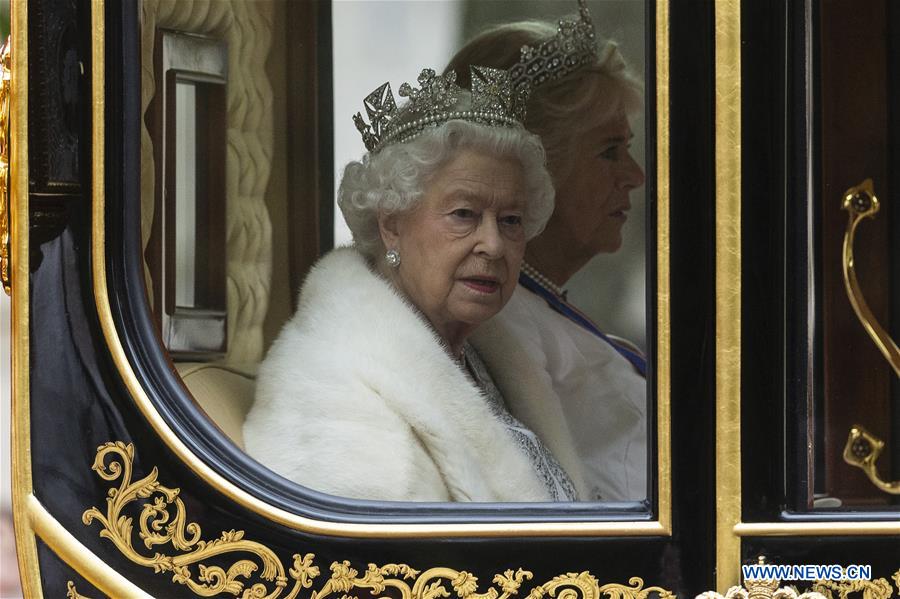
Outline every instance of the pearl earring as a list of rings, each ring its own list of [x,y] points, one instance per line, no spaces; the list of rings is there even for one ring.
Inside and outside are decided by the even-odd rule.
[[[397,268],[400,264],[400,256],[399,252],[395,249],[391,249],[386,252],[385,257],[387,264],[393,268]]]

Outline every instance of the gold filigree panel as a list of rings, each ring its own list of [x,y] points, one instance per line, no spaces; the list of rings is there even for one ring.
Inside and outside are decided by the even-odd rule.
[[[508,569],[493,576],[491,585],[479,593],[479,579],[472,572],[439,566],[420,571],[406,564],[369,565],[362,571],[346,560],[330,563],[330,576],[323,580],[314,553],[293,554],[291,567],[286,568],[276,553],[263,544],[246,538],[243,530],[230,530],[211,540],[205,540],[199,523],[190,522],[178,488],[165,486],[158,479],[158,470],[155,466],[147,476],[134,480],[134,445],[111,441],[99,447],[92,468],[102,479],[119,484],[108,489],[105,512],[93,506],[82,513],[84,525],[101,524],[100,536],[109,539],[126,559],[162,574],[171,574],[172,582],[188,588],[193,594],[206,597],[222,594],[249,599],[294,599],[307,589],[309,599],[344,599],[353,590],[366,590],[375,597],[391,589],[390,596],[402,599],[506,599],[523,594],[534,574],[525,568]],[[697,599],[890,599],[894,590],[885,578],[868,581],[818,581],[803,593],[793,587],[779,587],[779,580],[746,580],[743,586],[731,586],[724,595],[711,591],[697,595]],[[530,589],[524,599],[648,599],[652,594],[662,599],[676,599],[673,592],[657,586],[645,587],[643,579],[632,576],[627,584],[613,583],[602,584],[588,571],[564,573]],[[213,558],[232,562],[228,566],[208,565]],[[900,569],[892,577],[900,596]],[[68,597],[81,597],[70,581]],[[141,508],[136,522],[126,509]]]
[[[888,581],[882,577],[874,580],[834,581],[818,581],[812,586],[812,590],[821,594],[828,599],[888,599],[893,593],[893,589]],[[892,576],[900,594],[900,569]],[[852,597],[857,593],[861,594],[861,597]]]
[[[286,569],[276,553],[259,542],[246,539],[244,531],[230,530],[211,540],[203,540],[200,524],[189,521],[179,488],[164,486],[159,480],[156,466],[146,477],[134,480],[134,446],[120,442],[109,442],[98,448],[92,468],[102,479],[119,484],[108,489],[105,512],[94,506],[83,512],[83,523],[89,526],[96,522],[101,525],[100,536],[109,539],[124,557],[137,564],[171,576],[172,582],[184,586],[196,595],[208,597],[222,593],[246,599],[294,599],[301,591],[313,588],[321,574],[313,553],[293,554],[291,567]],[[421,571],[406,564],[369,565],[361,572],[345,559],[330,563],[331,576],[308,595],[310,599],[344,598],[353,589],[367,590],[375,597],[390,589],[402,599],[436,599],[454,596],[460,599],[506,599],[520,594],[525,583],[533,579],[533,572],[520,568],[496,574],[486,591],[479,592],[479,579],[472,573],[447,567],[434,567]],[[611,583],[601,585],[589,571],[565,573],[530,589],[525,599],[542,599],[546,596],[564,599],[644,599],[655,593],[662,599],[676,599],[672,592],[657,586],[645,587],[642,578],[632,577],[627,584]],[[208,565],[212,558],[234,560],[226,567]],[[130,507],[141,507],[137,522],[125,509]]]
[[[85,596],[80,594],[77,590],[74,583],[71,581],[67,581],[67,589],[66,598],[69,599],[90,599]]]
[[[794,587],[779,587],[780,581],[776,579],[769,580],[744,580],[744,586],[734,586],[728,589],[724,596],[714,591],[710,591],[699,594],[695,599],[827,599],[822,594],[810,591],[799,593]]]
[[[732,586],[724,596],[711,590],[700,594],[694,599],[890,599],[894,590],[884,577],[873,580],[833,581],[817,581],[809,589],[802,593],[792,586],[779,587],[780,581],[776,579],[766,580],[745,580],[743,586]],[[900,569],[891,576],[900,596]]]

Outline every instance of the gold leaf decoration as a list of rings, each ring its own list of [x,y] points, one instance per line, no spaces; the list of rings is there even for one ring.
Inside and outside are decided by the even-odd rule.
[[[101,524],[100,536],[109,539],[122,554],[133,562],[162,574],[171,574],[172,582],[185,586],[196,595],[207,597],[222,593],[245,599],[277,599],[292,584],[284,599],[295,599],[302,590],[311,589],[320,573],[313,553],[294,554],[292,566],[286,571],[280,559],[272,550],[258,542],[246,539],[244,531],[230,529],[211,541],[203,540],[200,524],[189,522],[179,489],[162,485],[158,480],[158,469],[154,467],[146,477],[133,481],[134,446],[120,442],[110,442],[99,447],[92,468],[104,480],[119,483],[108,490],[106,512],[93,506],[83,513],[82,521],[89,526],[95,521]],[[308,599],[349,599],[353,590],[366,589],[375,597],[390,589],[401,599],[507,599],[518,595],[524,582],[533,579],[532,571],[507,569],[491,579],[496,586],[478,593],[478,577],[467,571],[442,566],[420,571],[405,564],[368,565],[362,574],[347,559],[330,564],[331,574],[318,591],[311,590]],[[541,599],[547,595],[555,599],[645,599],[654,592],[662,599],[675,599],[675,594],[659,587],[645,587],[642,578],[632,577],[627,585],[610,583],[600,586],[596,578],[587,571],[558,576],[530,590],[526,599]],[[169,553],[156,551],[151,555],[140,553],[134,548],[135,536],[147,551],[169,547]],[[140,509],[135,533],[134,520],[124,509],[135,502]],[[208,564],[209,559],[226,557],[235,559],[228,567]],[[72,599],[80,598],[71,584]]]
[[[87,597],[80,594],[78,592],[73,581],[69,580],[71,581],[67,581],[67,591],[66,595],[67,599],[88,599]]]
[[[493,582],[499,586],[506,596],[518,594],[518,590],[525,579],[531,580],[533,576],[531,572],[520,569],[514,572],[510,569],[501,574],[495,575]]]
[[[646,599],[650,593],[657,593],[660,599],[676,599],[676,595],[665,589],[655,586],[643,588],[643,580],[638,577],[633,577],[629,580],[630,588],[620,584],[609,583],[601,586],[599,590],[603,594],[609,599]]]
[[[813,591],[808,591],[801,594],[794,588],[789,586],[779,588],[780,581],[776,579],[745,579],[743,585],[730,587],[724,596],[714,591],[709,591],[697,595],[695,599],[823,599],[827,599],[823,594]]]
[[[119,551],[134,563],[153,569],[157,573],[171,573],[173,582],[186,586],[196,595],[208,597],[223,593],[249,598],[274,599],[282,594],[288,583],[282,563],[274,552],[260,543],[245,540],[243,531],[226,531],[217,539],[206,541],[201,539],[201,527],[196,523],[188,522],[184,503],[179,496],[180,489],[163,486],[158,480],[158,470],[154,467],[148,476],[133,482],[134,445],[114,442],[99,447],[92,468],[104,481],[119,481],[119,487],[109,489],[105,514],[95,507],[85,510],[82,519],[85,525],[91,525],[96,519],[102,526],[101,537],[110,539]],[[147,549],[166,544],[179,552],[173,555],[157,552],[150,556],[139,553],[133,546],[133,519],[121,512],[131,503],[143,499],[149,500],[141,504],[137,535]],[[211,558],[235,553],[253,557],[237,560],[227,568],[203,563]],[[310,583],[308,569],[298,572],[293,589],[286,597],[293,599],[306,582]],[[254,575],[261,580],[245,590],[245,583]]]
[[[696,599],[836,599],[854,599],[850,596],[856,593],[862,593],[861,599],[888,599],[893,593],[893,589],[884,577],[873,580],[831,581],[822,580],[815,582],[810,589],[801,593],[791,586],[779,588],[780,581],[776,579],[764,580],[744,580],[744,587],[736,586],[730,588],[724,596],[712,591],[707,592],[697,595]],[[892,577],[900,592],[900,569]]]
[[[534,588],[529,594],[527,599],[539,599],[549,593],[551,597],[556,597],[559,590],[559,599],[575,599],[579,596],[583,599],[598,599],[600,590],[597,580],[589,572],[585,571],[580,573],[570,573],[554,577],[551,581]]]
[[[872,580],[832,581],[818,581],[813,585],[812,590],[820,593],[829,599],[834,599],[834,592],[841,599],[849,599],[850,593],[862,593],[862,599],[888,599],[893,593],[893,589],[886,579],[882,578]]]

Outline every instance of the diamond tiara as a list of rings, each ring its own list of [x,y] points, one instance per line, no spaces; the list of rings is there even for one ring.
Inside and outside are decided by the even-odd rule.
[[[585,0],[578,0],[579,12],[579,20],[573,21],[559,19],[557,33],[553,38],[535,46],[524,45],[521,49],[519,62],[509,70],[510,76],[514,90],[531,90],[549,81],[559,79],[573,72],[582,66],[590,63],[597,58],[597,44],[593,22]]]
[[[392,143],[400,143],[410,140],[427,129],[436,127],[450,120],[459,119],[484,125],[513,127],[520,126],[525,117],[525,105],[530,88],[513,88],[509,72],[495,68],[471,66],[472,89],[471,108],[465,109],[457,108],[462,90],[456,83],[456,74],[452,72],[440,76],[432,69],[423,69],[418,77],[419,89],[404,83],[399,89],[399,96],[409,98],[408,104],[398,108],[389,83],[384,83],[364,98],[364,105],[369,121],[368,125],[358,111],[352,118],[359,132],[368,151],[375,152]]]

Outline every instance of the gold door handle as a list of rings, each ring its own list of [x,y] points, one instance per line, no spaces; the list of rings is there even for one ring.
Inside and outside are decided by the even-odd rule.
[[[865,301],[856,276],[853,248],[856,229],[861,220],[868,217],[874,218],[880,207],[879,199],[874,195],[872,179],[867,179],[860,184],[847,190],[843,196],[842,208],[848,211],[849,217],[843,240],[843,272],[846,291],[852,307],[867,333],[892,367],[896,375],[900,378],[900,350],[897,345],[875,318]]]
[[[9,235],[10,231],[9,214],[10,204],[9,200],[10,124],[10,99],[11,77],[10,41],[8,37],[6,41],[0,48],[0,95],[0,281],[6,294],[10,295],[10,269],[9,260],[10,254]]]
[[[878,472],[876,462],[882,452],[885,445],[884,441],[873,435],[862,426],[855,423],[851,428],[847,442],[844,449],[843,456],[844,461],[863,470],[871,482],[882,491],[895,495],[900,495],[900,481],[887,482],[882,480]]]

